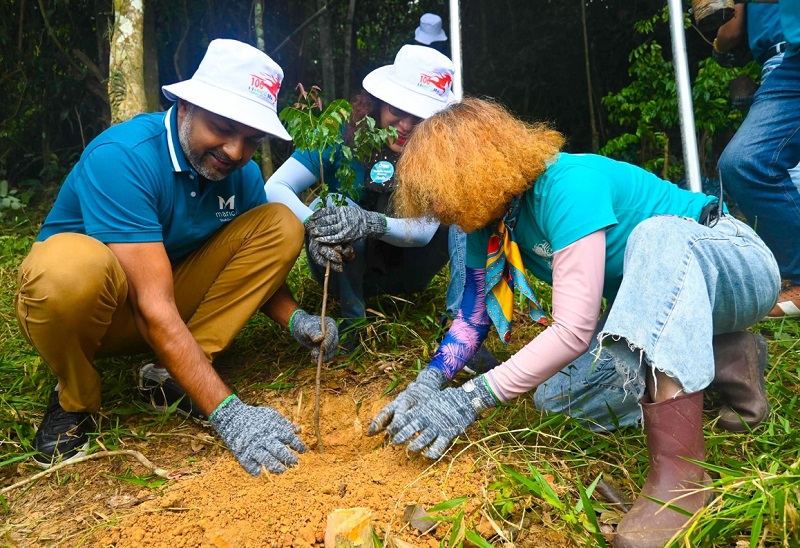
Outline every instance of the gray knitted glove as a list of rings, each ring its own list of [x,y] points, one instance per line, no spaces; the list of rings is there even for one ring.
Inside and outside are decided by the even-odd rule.
[[[298,464],[297,457],[287,446],[300,453],[306,453],[306,447],[296,434],[300,429],[272,407],[255,407],[244,404],[238,397],[232,396],[221,403],[210,417],[210,423],[245,470],[256,477],[260,474],[262,465],[271,472],[278,474],[284,472],[286,468]]]
[[[355,251],[351,245],[331,245],[320,242],[313,237],[309,239],[308,249],[308,253],[313,261],[323,267],[330,261],[332,269],[337,272],[342,272],[344,267],[344,262],[351,260],[355,257]]]
[[[321,317],[310,315],[302,310],[298,310],[292,314],[289,323],[289,329],[294,338],[302,345],[311,350],[312,359],[316,362],[320,352],[320,343],[322,343],[323,353],[323,360],[327,362],[335,358],[337,354],[339,341],[338,330],[335,320],[329,317],[325,317],[325,339],[322,338]]]
[[[370,424],[367,434],[374,435],[386,428],[389,433],[394,435],[398,430],[399,418],[410,409],[423,403],[438,393],[447,379],[442,371],[433,367],[425,367],[418,375],[415,381],[411,382],[395,399],[383,408]]]
[[[414,452],[424,450],[423,455],[431,459],[439,459],[455,437],[464,432],[477,418],[478,413],[486,409],[496,406],[498,403],[482,375],[458,388],[446,388],[421,405],[411,410],[402,417],[407,424],[391,439],[394,444],[403,444],[417,434],[416,438],[408,444],[408,450]]]
[[[338,207],[333,206],[323,208],[315,212],[306,222],[306,229],[310,236],[321,243],[332,244],[348,244],[362,239],[382,236],[387,230],[387,222],[384,215],[376,212],[365,210],[357,206],[344,206]]]

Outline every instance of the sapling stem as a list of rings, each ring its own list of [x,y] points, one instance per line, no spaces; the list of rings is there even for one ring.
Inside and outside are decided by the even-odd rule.
[[[314,422],[315,432],[317,440],[318,452],[324,452],[324,447],[321,433],[320,424],[321,388],[321,374],[324,357],[323,347],[326,335],[326,325],[325,320],[329,277],[330,273],[330,261],[327,261],[323,285],[323,292],[321,314],[321,319],[322,341],[320,345],[320,350],[317,362],[315,390],[315,401]]]

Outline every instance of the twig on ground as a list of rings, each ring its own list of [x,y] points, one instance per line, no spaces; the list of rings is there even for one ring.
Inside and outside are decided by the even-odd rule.
[[[100,451],[64,462],[26,478],[10,486],[3,488],[0,492],[1,495],[63,469],[69,466],[100,458],[119,456],[129,456],[133,457],[149,470],[156,475],[163,478],[169,478],[169,471],[156,466],[139,451],[131,450],[115,450],[111,451]]]
[[[617,509],[623,513],[627,513],[630,509],[631,505],[621,493],[613,486],[602,479],[600,479],[595,488],[596,492],[598,493],[609,502],[613,504]]]

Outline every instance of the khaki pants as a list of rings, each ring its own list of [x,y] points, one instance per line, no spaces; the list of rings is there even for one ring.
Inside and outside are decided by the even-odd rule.
[[[61,407],[70,412],[96,412],[100,407],[100,377],[93,365],[94,357],[145,352],[148,347],[137,328],[127,299],[128,287],[125,274],[113,253],[103,243],[86,235],[64,232],[35,243],[20,268],[15,302],[17,317],[23,333],[58,377]],[[187,326],[210,360],[230,344],[248,320],[275,292],[285,280],[303,245],[303,226],[291,211],[281,204],[266,204],[241,215],[217,232],[201,247],[173,267],[175,302]]]

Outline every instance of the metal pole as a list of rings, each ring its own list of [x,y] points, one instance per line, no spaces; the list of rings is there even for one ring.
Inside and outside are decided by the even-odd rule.
[[[684,161],[688,188],[694,192],[702,192],[697,144],[690,83],[689,79],[687,53],[686,49],[682,0],[668,0],[671,38],[677,88]]]
[[[449,4],[450,16],[450,27],[451,55],[454,66],[454,74],[453,91],[456,98],[459,102],[463,97],[463,79],[461,49],[461,34],[460,15],[459,0],[450,0]]]

